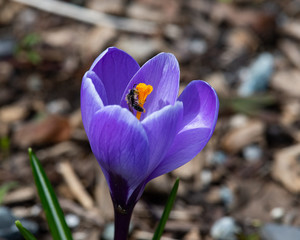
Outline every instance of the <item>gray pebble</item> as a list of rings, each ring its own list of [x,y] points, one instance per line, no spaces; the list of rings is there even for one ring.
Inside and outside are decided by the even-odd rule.
[[[0,238],[3,239],[1,238],[8,240],[19,240],[23,239],[16,226],[15,227],[15,222],[17,219],[12,213],[9,208],[4,207],[0,207]],[[33,234],[36,234],[38,231],[38,225],[34,222],[26,220],[20,220],[23,226]]]
[[[236,240],[236,234],[240,232],[240,229],[233,218],[229,217],[222,217],[222,218],[216,221],[213,225],[210,231],[210,233],[213,239],[216,240]]]
[[[239,95],[244,97],[249,96],[257,92],[263,92],[267,87],[269,83],[269,81],[274,69],[274,57],[269,53],[263,53],[258,56],[258,57],[244,73],[245,76],[240,76],[245,79],[244,80],[240,87],[238,91]]]
[[[295,227],[287,225],[282,225],[278,224],[268,223],[269,224],[265,224],[261,229],[260,234],[263,240],[299,240],[300,238],[300,228]]]
[[[79,225],[80,221],[79,217],[73,214],[67,214],[65,217],[66,222],[70,229],[71,228],[75,228]]]
[[[16,42],[11,38],[2,38],[4,39],[0,39],[0,58],[11,56],[14,54],[14,50],[16,46]]]
[[[248,145],[250,146],[246,146],[243,150],[243,155],[245,159],[249,162],[255,162],[261,159],[262,155],[262,149],[257,145]]]

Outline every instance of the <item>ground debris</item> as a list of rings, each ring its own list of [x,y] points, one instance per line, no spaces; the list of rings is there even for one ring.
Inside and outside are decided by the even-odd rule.
[[[300,145],[298,144],[299,145],[294,145],[290,147],[285,148],[279,151],[275,154],[275,160],[274,165],[272,171],[272,175],[275,179],[279,181],[290,191],[295,193],[299,193],[300,191],[300,178],[299,174],[300,170],[299,158],[300,152]]]
[[[54,143],[64,141],[70,138],[71,131],[69,122],[66,118],[56,115],[52,115],[40,121],[34,121],[23,125],[16,129],[13,136],[13,140],[15,144],[21,147],[28,147],[34,145],[42,145],[50,143]]]

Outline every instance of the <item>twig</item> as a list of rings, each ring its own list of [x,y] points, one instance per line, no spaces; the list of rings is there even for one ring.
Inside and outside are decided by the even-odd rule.
[[[93,201],[91,197],[87,192],[78,178],[75,173],[70,163],[66,161],[67,162],[61,162],[59,165],[59,171],[62,175],[70,189],[73,194],[83,207],[87,209],[92,209],[94,205]]]
[[[47,12],[65,17],[68,17],[76,20],[95,25],[112,28],[119,30],[138,33],[148,34],[152,35],[158,33],[159,29],[156,23],[148,21],[132,19],[121,17],[114,16],[99,12],[94,10],[63,2],[55,0],[13,0],[13,1],[27,5]]]
[[[66,199],[59,198],[59,201],[60,205],[64,211],[70,212],[75,214],[86,221],[100,227],[103,227],[104,221],[102,217],[98,212],[98,208],[94,208],[89,210],[87,210],[81,207],[81,206],[70,200]]]

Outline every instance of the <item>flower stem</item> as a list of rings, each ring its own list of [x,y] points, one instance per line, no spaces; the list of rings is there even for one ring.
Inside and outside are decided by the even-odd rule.
[[[121,212],[120,209],[115,208],[115,212],[114,210],[115,216],[115,231],[114,240],[126,240],[128,235],[130,220],[132,215],[132,211],[134,210],[130,209],[130,210],[125,212]]]

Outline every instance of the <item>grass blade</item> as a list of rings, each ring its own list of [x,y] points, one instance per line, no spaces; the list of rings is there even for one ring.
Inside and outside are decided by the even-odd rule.
[[[50,231],[54,240],[72,240],[72,236],[70,230],[67,225],[65,221],[64,216],[55,194],[50,182],[47,177],[39,161],[30,148],[28,151],[29,153],[30,161],[32,169],[35,182],[38,192],[47,220]]]
[[[16,225],[20,233],[21,233],[25,240],[36,240],[36,239],[33,234],[24,227],[23,226],[19,220],[17,220],[16,222],[15,220],[15,225]]]
[[[9,182],[7,183],[6,183],[0,186],[0,205],[1,205],[4,199],[4,198],[8,191],[18,185],[17,184],[16,182]]]
[[[179,178],[177,178],[172,189],[168,199],[163,213],[157,228],[152,239],[153,240],[159,240],[163,233],[165,226],[174,203],[176,196],[179,184]]]

